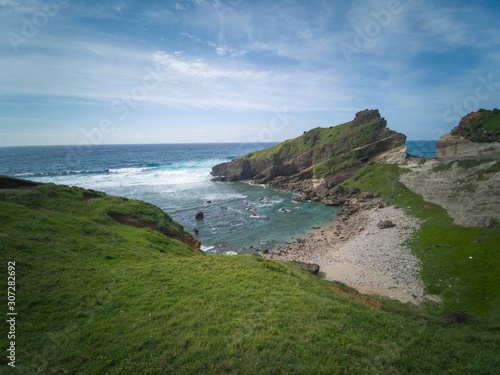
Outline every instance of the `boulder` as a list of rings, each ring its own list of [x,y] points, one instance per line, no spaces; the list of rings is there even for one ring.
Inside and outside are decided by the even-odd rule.
[[[305,203],[306,201],[306,200],[305,196],[301,195],[302,196],[299,196],[293,199],[294,202],[301,203]]]
[[[366,191],[364,192],[362,192],[360,197],[363,199],[373,199],[374,197],[373,193]]]
[[[474,316],[468,314],[462,311],[455,311],[443,317],[445,319],[449,319],[457,323],[462,324],[466,323],[469,320],[474,318]]]
[[[322,200],[321,199],[321,203],[327,206],[337,206],[342,205],[344,201],[336,197],[332,197],[334,198],[326,198]]]
[[[291,263],[296,264],[300,266],[308,271],[313,274],[316,275],[319,273],[319,269],[320,269],[319,265],[311,263],[307,263],[298,261],[291,261]]]
[[[201,211],[200,211],[195,215],[195,219],[198,220],[203,220],[204,218],[204,213]]]
[[[346,189],[344,187],[340,185],[337,185],[330,189],[329,193],[331,196],[338,195],[342,195],[346,193]]]
[[[382,221],[378,223],[377,226],[380,229],[384,229],[391,228],[397,226],[391,221]]]

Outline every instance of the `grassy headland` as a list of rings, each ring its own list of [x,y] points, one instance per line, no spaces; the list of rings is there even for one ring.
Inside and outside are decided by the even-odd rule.
[[[386,150],[403,146],[407,136],[388,129],[386,120],[381,117],[378,110],[365,110],[357,113],[353,121],[327,128],[315,128],[294,139],[288,140],[273,147],[246,155],[227,163],[214,167],[212,175],[222,177],[224,181],[232,181],[246,179],[253,179],[261,183],[268,183],[278,176],[293,181],[324,177],[344,171],[350,171],[360,167],[374,155]]]
[[[183,234],[182,228],[149,204],[76,188],[41,184],[21,189],[0,189],[0,255],[6,280],[7,262],[16,262],[16,369],[6,365],[8,361],[4,355],[0,363],[3,373],[79,374],[252,373],[403,373],[494,374],[500,365],[498,328],[479,318],[462,326],[386,300],[381,309],[375,309],[352,299],[296,265],[249,256],[205,256],[178,240],[169,238]],[[163,232],[146,227],[125,226],[112,219],[108,212],[117,212],[142,222],[163,223]],[[2,348],[7,349],[11,343],[4,334],[0,342]],[[2,304],[7,312],[7,296],[3,294]]]

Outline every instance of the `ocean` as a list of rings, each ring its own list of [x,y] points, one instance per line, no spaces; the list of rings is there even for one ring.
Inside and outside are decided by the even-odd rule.
[[[313,227],[320,226],[334,219],[338,213],[338,208],[325,206],[318,202],[294,203],[295,194],[245,182],[212,182],[210,173],[212,166],[226,162],[251,152],[272,146],[276,143],[241,143],[226,144],[169,144],[147,145],[99,145],[83,148],[75,146],[0,147],[0,174],[42,182],[48,182],[97,190],[113,195],[142,200],[157,205],[201,241],[203,250],[208,254],[249,254],[256,250],[271,249],[293,238],[306,234]],[[434,152],[432,141],[408,141],[408,152],[414,155],[432,157]],[[195,216],[198,211],[204,211],[204,220],[196,220]]]

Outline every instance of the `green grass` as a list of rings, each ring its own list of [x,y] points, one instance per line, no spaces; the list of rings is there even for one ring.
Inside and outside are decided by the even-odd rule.
[[[133,214],[145,221],[156,221],[161,215],[150,204],[103,195],[99,198],[83,200],[83,189],[41,185],[34,190],[0,190],[0,256],[4,281],[7,276],[7,262],[16,261],[16,340],[17,360],[15,369],[8,368],[6,356],[0,358],[1,373],[32,374],[214,374],[229,373],[252,374],[307,374],[311,373],[396,374],[494,374],[500,365],[499,327],[480,317],[462,326],[440,319],[410,306],[383,300],[383,309],[375,310],[331,289],[329,283],[314,276],[296,265],[249,256],[204,256],[182,243],[150,229],[125,226],[113,221],[106,213],[111,210]],[[0,340],[0,347],[8,349],[5,324]],[[178,231],[178,225],[169,222],[166,229]],[[2,293],[0,305],[7,307],[6,294]]]
[[[356,175],[344,184],[367,191],[379,191],[392,204],[405,208],[408,213],[422,219],[421,228],[407,244],[422,262],[422,277],[427,287],[427,293],[440,295],[444,302],[444,311],[462,310],[474,315],[489,315],[498,319],[500,315],[500,253],[498,245],[500,241],[500,228],[466,228],[454,224],[452,219],[442,207],[423,200],[421,196],[412,192],[398,181],[400,174],[405,172],[395,165],[374,164],[358,171]]]
[[[327,128],[315,128],[294,139],[288,140],[280,144],[267,149],[252,153],[241,157],[240,160],[269,161],[271,165],[276,166],[293,157],[310,153],[313,166],[314,177],[319,178],[360,165],[362,159],[368,155],[371,151],[362,147],[397,133],[387,128],[383,118],[375,118],[361,125],[354,126],[354,121]],[[394,147],[404,144],[403,136],[401,134],[401,144],[394,145]],[[359,150],[352,150],[359,147]]]
[[[479,111],[484,115],[480,118],[475,118],[471,122],[471,126],[479,126],[486,131],[492,132],[496,132],[496,133],[500,132],[500,111],[483,110]]]
[[[490,163],[494,160],[488,159],[482,159],[480,160],[463,160],[455,161],[437,166],[432,169],[433,172],[438,172],[447,171],[452,169],[454,165],[461,168],[466,169],[470,169],[486,163]],[[487,172],[495,172],[499,169],[498,165],[498,161],[497,163],[488,169]]]
[[[500,141],[500,112],[498,109],[490,110],[481,109],[477,112],[471,113],[463,118],[462,119],[458,127],[453,130],[451,134],[461,135],[474,142],[487,142]]]

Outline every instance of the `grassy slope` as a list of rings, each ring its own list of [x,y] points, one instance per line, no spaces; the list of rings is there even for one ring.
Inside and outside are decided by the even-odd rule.
[[[373,119],[372,121],[361,126],[353,127],[351,122],[342,124],[328,128],[315,128],[294,139],[288,140],[280,144],[273,147],[243,156],[239,159],[249,159],[256,160],[269,159],[277,163],[287,157],[299,155],[303,153],[312,151],[315,164],[313,168],[314,177],[324,177],[340,171],[344,169],[360,165],[360,159],[364,156],[361,150],[352,150],[358,147],[374,142],[378,133],[383,126],[383,119]],[[384,138],[397,133],[389,129],[383,130]]]
[[[490,315],[492,319],[500,319],[500,253],[499,249],[500,237],[500,228],[467,228],[453,224],[453,220],[441,206],[424,201],[421,196],[412,192],[399,181],[399,175],[405,172],[395,165],[374,164],[358,171],[357,175],[345,182],[345,185],[356,187],[362,190],[381,192],[390,203],[406,208],[409,213],[423,220],[420,229],[408,244],[423,263],[422,277],[426,284],[428,293],[440,295],[444,300],[445,311],[460,310],[476,315]]]
[[[452,130],[451,134],[464,136],[471,141],[476,142],[485,142],[500,141],[500,113],[499,109],[491,110],[482,109],[477,112],[471,113],[463,117],[458,127]]]
[[[181,243],[149,229],[123,226],[110,219],[105,212],[129,210],[142,215],[143,220],[154,220],[155,210],[145,203],[107,196],[83,201],[81,189],[43,185],[34,190],[0,190],[0,255],[4,280],[8,261],[16,261],[18,323],[16,327],[17,369],[7,368],[5,355],[0,358],[1,373],[113,374],[262,373],[442,373],[447,374],[494,373],[500,364],[498,330],[480,319],[464,325],[422,315],[418,311],[391,302],[381,311],[365,306],[331,289],[328,282],[318,279],[296,265],[246,256],[204,256]],[[0,347],[7,348],[6,334],[0,336]],[[0,306],[7,307],[6,297],[3,293]]]

